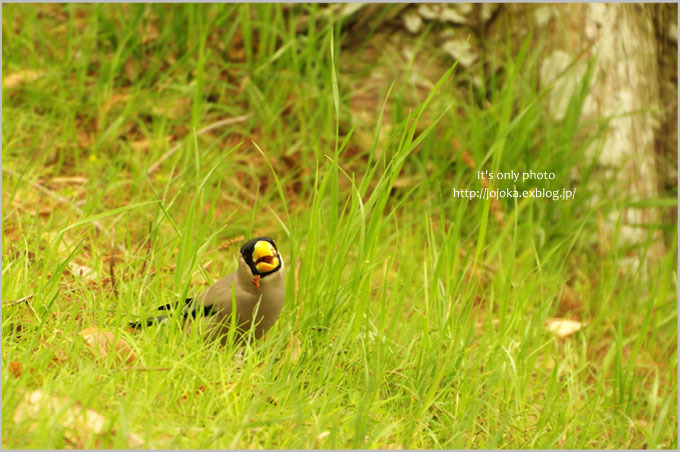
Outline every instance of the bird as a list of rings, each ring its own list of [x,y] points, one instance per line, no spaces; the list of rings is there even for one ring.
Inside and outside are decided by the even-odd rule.
[[[254,328],[254,338],[259,339],[270,329],[278,318],[283,307],[285,295],[285,266],[274,240],[268,237],[254,237],[241,246],[237,270],[215,282],[206,290],[196,297],[188,298],[183,302],[168,303],[156,309],[163,311],[172,311],[176,309],[182,309],[181,315],[187,335],[194,326],[211,339],[219,339],[223,345],[227,343],[230,328],[235,319],[237,341],[243,341],[250,330]],[[149,318],[144,321],[130,322],[129,326],[136,329],[165,322],[173,315],[169,314]],[[236,310],[232,319],[234,306]]]

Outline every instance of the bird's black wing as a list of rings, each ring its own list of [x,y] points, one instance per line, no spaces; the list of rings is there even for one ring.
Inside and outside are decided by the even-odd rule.
[[[181,306],[179,302],[173,302],[175,303],[170,303],[157,307],[157,310],[172,310],[176,309]],[[185,308],[185,309],[190,305],[193,300],[193,298],[187,298],[184,302],[183,308]]]
[[[158,316],[145,319],[147,320],[142,321],[128,322],[128,326],[134,329],[140,329],[144,326],[150,326],[161,323],[164,320],[168,318],[168,316]]]
[[[182,306],[183,312],[182,316],[184,320],[191,318],[196,318],[201,312],[203,316],[212,315],[215,311],[213,305],[207,306],[199,306],[195,303],[193,303],[193,298],[187,298]],[[143,321],[130,322],[129,325],[131,328],[138,329],[144,326],[150,326],[157,324],[170,317],[170,315],[162,315],[149,318]],[[157,310],[166,311],[171,311],[180,307],[180,302],[170,303],[158,307]]]

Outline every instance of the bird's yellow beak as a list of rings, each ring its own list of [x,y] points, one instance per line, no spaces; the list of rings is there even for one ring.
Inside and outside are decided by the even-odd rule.
[[[265,273],[273,270],[279,266],[279,262],[278,255],[274,247],[269,242],[261,240],[255,244],[252,259],[258,272]]]

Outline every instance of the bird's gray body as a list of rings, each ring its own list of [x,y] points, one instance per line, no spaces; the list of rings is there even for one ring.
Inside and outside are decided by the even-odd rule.
[[[277,319],[282,309],[285,296],[284,264],[281,258],[281,268],[275,272],[259,278],[259,289],[256,285],[253,274],[244,259],[240,256],[237,270],[217,281],[196,298],[195,302],[203,309],[212,307],[211,314],[203,317],[198,321],[194,320],[188,325],[187,332],[196,327],[200,328],[202,332],[225,343],[227,339],[232,319],[233,306],[237,307],[236,312],[237,337],[242,337],[250,328],[254,327],[254,337],[259,340],[273,325]]]
[[[184,320],[184,327],[188,335],[197,330],[198,334],[220,340],[224,345],[229,339],[232,325],[236,325],[234,338],[240,341],[250,336],[250,331],[256,340],[260,338],[274,325],[282,309],[285,296],[285,273],[283,260],[273,240],[267,237],[256,237],[245,243],[240,250],[237,270],[216,282],[205,291],[196,297],[188,298],[184,302],[167,304],[159,307],[159,311],[171,311],[179,309]],[[140,328],[166,322],[173,314],[167,314],[129,323],[132,328]]]

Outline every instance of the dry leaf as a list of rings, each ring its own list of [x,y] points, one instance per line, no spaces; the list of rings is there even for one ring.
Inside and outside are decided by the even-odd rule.
[[[556,360],[551,356],[547,355],[543,357],[543,366],[546,370],[551,372],[554,368],[556,364]]]
[[[188,114],[190,110],[192,99],[188,98],[161,98],[156,101],[151,109],[152,113],[157,116],[166,117],[169,119],[177,119]]]
[[[68,356],[63,350],[58,347],[54,345],[39,339],[39,343],[51,351],[55,355],[51,360],[51,362],[58,365],[63,363],[67,361]]]
[[[74,262],[69,262],[68,267],[73,275],[89,281],[97,280],[98,276],[96,271],[86,266],[80,265]]]
[[[419,15],[428,20],[436,20],[442,22],[448,22],[456,24],[463,24],[467,23],[468,19],[456,11],[454,8],[447,5],[425,4],[421,4],[417,9]]]
[[[421,177],[417,176],[399,176],[395,181],[393,185],[394,188],[412,187],[416,185],[421,181]]]
[[[32,420],[42,413],[48,413],[50,417],[58,416],[60,425],[68,429],[73,429],[79,437],[86,436],[90,434],[98,434],[103,432],[106,421],[102,415],[95,411],[88,408],[83,410],[79,403],[75,403],[67,398],[48,395],[39,390],[34,390],[26,395],[15,411],[13,418],[15,423],[18,423],[25,420]]]
[[[330,435],[330,432],[328,431],[324,431],[317,435],[315,442],[315,448],[318,448],[320,442],[325,438]]]
[[[580,321],[568,319],[553,318],[555,319],[548,319],[546,322],[546,329],[550,332],[561,338],[569,336],[575,333],[581,329],[583,325]]]
[[[12,375],[16,378],[19,378],[21,375],[21,370],[22,366],[20,362],[11,361],[9,364],[9,370]]]
[[[301,354],[301,342],[297,335],[291,335],[287,348],[290,354],[290,363],[295,363],[298,361]]]
[[[77,140],[77,144],[79,148],[87,149],[91,147],[94,142],[94,138],[92,133],[86,130],[80,129],[82,130],[78,133]]]
[[[8,89],[17,87],[32,81],[36,79],[42,75],[42,71],[22,70],[8,75],[3,77],[2,84],[2,89]]]
[[[145,139],[141,139],[130,143],[130,146],[133,150],[138,151],[146,151],[150,148],[150,144],[149,140]]]
[[[124,64],[123,69],[124,67],[124,72],[128,80],[132,82],[136,81],[139,72],[136,59],[134,57],[130,57]]]
[[[191,394],[184,394],[179,400],[179,402],[184,402],[191,398],[200,396],[209,388],[216,388],[216,390],[222,389],[226,391],[233,386],[233,382],[226,383],[214,382],[207,385],[201,385]]]
[[[73,250],[74,244],[67,237],[63,236],[60,237],[58,232],[54,231],[45,233],[44,240],[49,247],[53,246],[55,240],[60,239],[58,244],[57,249],[59,255],[64,257],[68,255]]]
[[[143,439],[137,435],[133,433],[128,433],[128,446],[133,449],[143,448],[144,444],[145,444]]]
[[[578,311],[582,310],[582,304],[581,300],[576,292],[568,284],[564,284],[562,288],[561,296],[558,303],[558,310],[557,315],[563,315],[570,311]]]
[[[145,152],[149,150],[153,146],[162,148],[168,145],[169,142],[172,141],[173,136],[171,136],[160,139],[149,140],[145,138],[130,142],[130,146],[133,150],[141,152]]]
[[[414,34],[418,33],[422,27],[423,23],[421,17],[416,13],[412,11],[405,13],[402,17],[403,22],[406,29],[410,32]]]
[[[82,337],[84,338],[87,344],[97,356],[105,357],[113,353],[116,359],[127,364],[129,364],[137,359],[137,355],[133,351],[129,344],[121,338],[116,339],[115,334],[109,331],[100,329],[96,326],[92,326],[78,333]]]
[[[111,94],[107,101],[102,104],[100,108],[102,114],[104,112],[109,112],[113,107],[121,103],[127,102],[130,97],[129,93],[123,91],[117,92]]]
[[[463,161],[470,169],[474,171],[476,166],[475,163],[474,159],[470,153],[466,150],[464,150],[461,155],[461,157]],[[458,148],[460,147],[460,143],[456,141],[454,141],[454,147],[458,146]]]
[[[458,3],[451,6],[456,9],[459,13],[466,15],[468,15],[472,12],[473,6],[472,4],[468,3]]]
[[[484,23],[486,23],[492,17],[495,12],[499,7],[499,5],[494,3],[482,3],[481,6],[481,18]]]
[[[80,185],[88,183],[89,179],[88,177],[74,176],[68,176],[66,177],[54,177],[49,180],[49,184],[55,184],[59,185],[64,184],[71,184]]]
[[[477,55],[472,51],[471,46],[461,39],[454,39],[448,40],[443,44],[443,50],[453,58],[459,61],[460,65],[468,67],[474,63],[477,59]]]
[[[157,40],[159,36],[158,28],[149,20],[143,27],[141,23],[137,29],[138,34],[142,37],[142,44],[145,45]]]
[[[25,395],[15,411],[13,418],[15,423],[24,422],[34,422],[36,417],[43,413],[52,418],[56,418],[60,426],[65,429],[64,434],[66,439],[76,444],[84,444],[83,440],[91,435],[107,433],[108,429],[104,429],[108,421],[103,415],[90,408],[83,408],[80,403],[66,397],[49,395],[40,390],[35,390]],[[140,448],[144,445],[144,441],[134,433],[128,433],[128,444],[130,448]],[[35,423],[30,429],[35,428]]]

